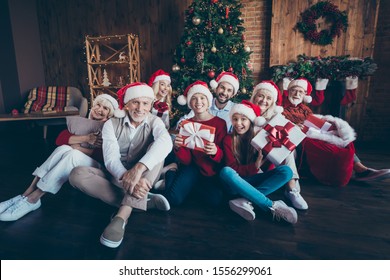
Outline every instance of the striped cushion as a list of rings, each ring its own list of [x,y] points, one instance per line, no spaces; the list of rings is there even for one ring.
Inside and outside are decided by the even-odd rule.
[[[49,87],[40,87],[34,88],[30,91],[27,102],[25,104],[24,109],[24,113],[36,112],[43,111],[41,112],[58,111],[64,111],[64,108],[68,105],[69,101],[69,93],[67,87],[59,87],[51,86]]]

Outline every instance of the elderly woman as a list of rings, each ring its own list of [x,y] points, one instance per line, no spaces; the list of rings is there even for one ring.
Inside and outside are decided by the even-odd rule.
[[[72,127],[76,127],[78,121],[83,127],[90,125],[90,132],[83,135],[74,135],[70,129],[68,120],[68,130],[61,131],[56,140],[57,147],[43,164],[34,171],[32,175],[35,176],[29,187],[22,193],[10,199],[0,203],[0,221],[14,221],[37,209],[41,206],[41,197],[47,193],[56,194],[67,180],[72,169],[77,166],[85,166],[100,167],[102,159],[101,145],[102,141],[99,131],[105,122],[117,112],[119,104],[114,98],[107,94],[103,94],[96,97],[94,101],[89,115],[89,119],[78,117],[72,118]]]

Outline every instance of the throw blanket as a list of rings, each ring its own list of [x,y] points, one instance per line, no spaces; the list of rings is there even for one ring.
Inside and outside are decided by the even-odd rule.
[[[67,87],[58,87],[53,86],[49,87],[40,87],[34,88],[30,91],[27,102],[24,107],[24,113],[36,112],[63,111],[68,104],[69,100],[69,95]]]

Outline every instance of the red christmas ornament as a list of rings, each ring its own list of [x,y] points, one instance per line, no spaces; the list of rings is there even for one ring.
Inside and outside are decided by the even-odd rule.
[[[226,19],[228,19],[230,10],[229,7],[226,7],[225,11],[225,15]]]
[[[189,46],[193,43],[190,41],[188,41],[186,42],[187,46]]]
[[[228,72],[233,72],[233,68],[231,67],[229,67],[228,70]]]
[[[215,72],[212,70],[211,69],[208,73],[208,77],[210,78],[214,78],[215,76]]]
[[[214,4],[218,2],[218,0],[212,0],[210,1],[212,5],[213,4]]]
[[[19,112],[17,109],[13,109],[11,112],[12,116],[16,116],[20,113]]]
[[[231,31],[233,30],[233,27],[232,26],[228,26],[228,30]]]
[[[183,56],[180,60],[182,64],[183,62],[183,65],[186,61],[184,57]]]
[[[192,8],[190,9],[189,10],[189,14],[192,14],[194,11],[194,9]]]
[[[242,41],[245,41],[245,35],[243,33],[241,37]]]

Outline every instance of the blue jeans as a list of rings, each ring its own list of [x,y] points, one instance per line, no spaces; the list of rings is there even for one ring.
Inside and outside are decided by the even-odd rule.
[[[266,196],[282,187],[285,184],[291,179],[293,174],[291,170],[288,166],[279,166],[274,169],[264,173],[260,173],[247,177],[242,177],[233,169],[229,167],[225,167],[221,170],[220,175],[221,179],[226,185],[229,191],[233,194],[237,194],[247,199],[262,209],[266,210],[271,207],[273,202],[268,198]]]
[[[185,199],[190,193],[193,190],[199,194],[202,200],[203,200],[210,205],[217,206],[223,201],[223,193],[220,181],[218,176],[207,177],[201,174],[198,167],[194,164],[189,165],[180,165],[178,171],[168,171],[165,175],[165,190],[160,193],[165,196],[171,205],[179,205],[183,203]]]

